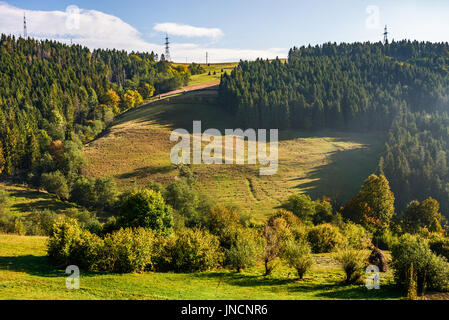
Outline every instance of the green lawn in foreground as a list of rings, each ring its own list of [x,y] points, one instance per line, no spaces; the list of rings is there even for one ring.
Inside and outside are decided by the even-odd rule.
[[[271,300],[278,299],[397,299],[401,298],[400,292],[391,284],[391,271],[381,277],[381,290],[367,290],[364,285],[344,285],[340,282],[345,278],[330,254],[314,255],[317,262],[312,272],[306,275],[304,281],[298,281],[292,269],[281,266],[269,277],[262,277],[262,267],[252,269],[239,274],[230,271],[210,272],[191,274],[158,273],[130,274],[103,274],[81,273],[80,290],[68,290],[65,286],[66,275],[63,270],[57,270],[46,261],[46,237],[30,237],[11,235],[0,235],[0,299],[191,299],[195,300],[210,299],[267,299]]]

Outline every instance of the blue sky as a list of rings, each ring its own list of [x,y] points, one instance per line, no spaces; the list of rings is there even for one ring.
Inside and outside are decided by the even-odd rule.
[[[410,1],[320,0],[310,1],[288,0],[208,0],[170,0],[86,1],[44,0],[38,1],[11,0],[3,2],[4,11],[0,5],[0,32],[15,34],[21,32],[20,16],[26,11],[29,27],[29,32],[32,36],[43,38],[47,37],[65,41],[69,38],[76,42],[92,47],[116,47],[129,50],[153,50],[161,54],[164,32],[167,28],[171,28],[172,58],[178,61],[187,61],[201,60],[207,50],[213,61],[252,59],[258,56],[272,58],[277,55],[285,58],[289,48],[295,45],[317,44],[327,42],[377,41],[382,39],[383,28],[386,23],[389,27],[390,37],[397,40],[406,38],[411,39],[435,41],[449,41],[449,2],[441,0],[421,1]],[[69,5],[76,5],[81,9],[80,14],[87,17],[81,19],[81,29],[71,33],[64,32],[63,20],[58,20]],[[97,32],[100,23],[105,26],[101,32]],[[2,17],[2,11],[8,15],[8,19]]]

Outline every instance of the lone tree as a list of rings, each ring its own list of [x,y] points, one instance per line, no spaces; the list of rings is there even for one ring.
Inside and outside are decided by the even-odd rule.
[[[173,215],[172,208],[166,204],[160,192],[148,189],[144,189],[127,194],[124,198],[123,198],[118,222],[120,226],[136,228],[139,227],[149,228],[156,231],[161,231],[165,233],[170,233],[173,225]]]
[[[348,202],[343,209],[343,215],[355,222],[361,224],[371,231],[373,232],[384,229],[388,227],[395,211],[394,204],[394,195],[390,189],[388,181],[384,175],[378,175],[371,174],[365,181],[359,193]]]

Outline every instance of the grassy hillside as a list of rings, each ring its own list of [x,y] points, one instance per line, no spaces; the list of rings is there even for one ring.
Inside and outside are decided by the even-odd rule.
[[[268,214],[292,193],[306,192],[315,197],[326,195],[344,201],[357,192],[364,179],[375,170],[379,155],[383,149],[384,137],[374,134],[345,133],[325,131],[316,133],[296,131],[280,131],[279,156],[279,169],[277,175],[261,177],[257,166],[251,165],[193,165],[193,170],[198,178],[198,185],[202,192],[221,202],[237,205],[245,212],[261,219]],[[209,100],[214,94],[213,90],[190,92],[185,95],[156,102],[130,111],[118,119],[106,134],[86,146],[85,152],[90,164],[85,173],[90,176],[113,176],[122,189],[137,186],[143,186],[152,181],[167,184],[176,177],[177,171],[170,161],[170,151],[174,143],[170,142],[169,137],[172,130],[178,128],[184,128],[192,132],[192,120],[202,120],[203,131],[207,128],[218,128],[223,134],[225,128],[236,128],[233,117]],[[199,103],[197,97],[202,99]]]
[[[247,270],[242,274],[226,271],[189,274],[158,273],[130,274],[105,274],[81,273],[80,290],[68,290],[65,286],[66,275],[63,270],[57,270],[46,261],[46,237],[27,237],[12,235],[0,235],[0,299],[149,299],[291,299],[399,299],[402,295],[391,285],[392,277],[391,272],[381,275],[381,290],[368,290],[362,285],[343,285],[344,274],[329,254],[315,255],[316,264],[313,270],[300,283],[296,278],[295,273],[291,269],[281,266],[269,277],[262,277],[263,267],[258,267]]]
[[[204,83],[211,83],[215,82],[218,84],[220,80],[221,75],[224,73],[229,73],[239,64],[236,62],[232,62],[228,63],[204,64],[199,64],[205,69],[205,73],[200,74],[191,76],[191,80],[188,85],[194,85]],[[187,65],[189,64],[178,63],[174,63],[175,66],[180,65]],[[211,75],[208,75],[210,71]],[[214,76],[214,72],[216,73]]]
[[[56,212],[62,214],[68,209],[77,207],[76,205],[63,201],[57,199],[54,195],[50,194],[30,188],[22,186],[11,185],[11,184],[0,183],[0,190],[4,190],[8,193],[9,197],[7,208],[7,211],[12,214],[22,215],[26,216],[34,210],[43,210],[48,209]]]

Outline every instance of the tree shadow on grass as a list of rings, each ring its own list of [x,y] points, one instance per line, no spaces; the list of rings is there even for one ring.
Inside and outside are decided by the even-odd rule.
[[[379,154],[371,148],[365,148],[361,149],[357,149],[334,151],[327,156],[328,164],[318,166],[305,177],[293,179],[300,182],[296,187],[297,189],[306,190],[309,195],[313,198],[324,196],[328,196],[337,201],[346,201],[358,191],[363,182],[368,176],[376,171]],[[307,180],[307,182],[302,182],[302,180]]]
[[[203,278],[215,279],[220,282],[223,282],[230,285],[245,287],[270,286],[276,286],[285,285],[296,282],[298,279],[284,279],[267,277],[260,275],[248,275],[235,272],[216,272],[212,273],[203,273],[195,274],[196,277]]]
[[[46,256],[42,256],[24,255],[26,256],[4,257],[0,257],[0,270],[8,270],[18,272],[24,272],[28,274],[33,275],[44,277],[55,277],[66,276],[65,270],[59,270],[50,264]]]
[[[47,210],[56,211],[63,210],[71,208],[79,208],[75,205],[71,205],[62,203],[55,202],[54,200],[40,200],[35,202],[14,204],[12,208],[16,209],[19,211],[23,212],[35,210],[41,211],[43,210]]]
[[[31,201],[23,203],[17,203],[12,205],[11,208],[16,209],[21,212],[36,210],[43,210],[48,209],[54,211],[63,210],[71,208],[77,208],[76,205],[64,202],[58,200],[53,196],[49,194],[37,191],[25,190],[8,190],[10,196],[18,198],[24,198]]]
[[[41,199],[43,198],[48,199],[52,197],[50,195],[39,191],[33,190],[24,190],[10,189],[6,189],[10,195],[11,196],[16,197],[20,197],[30,199]]]
[[[68,275],[65,271],[65,267],[57,267],[51,264],[47,256],[43,256],[23,255],[25,256],[4,257],[0,257],[0,271],[10,271],[27,273],[27,274],[35,276],[52,278],[50,277],[68,277]],[[102,272],[98,273],[81,270],[82,277],[94,277],[100,275],[105,275],[116,274],[112,273]]]
[[[277,278],[267,277],[260,275],[248,275],[239,273],[225,272],[215,272],[213,273],[203,273],[195,274],[196,277],[201,278],[215,279],[218,283],[218,287],[221,282],[228,285],[244,287],[260,287],[265,286],[269,287],[278,286],[285,286],[285,290],[291,293],[309,293],[317,298],[332,299],[362,300],[371,299],[399,299],[403,297],[401,290],[396,286],[392,284],[386,285],[382,285],[380,290],[369,290],[363,285],[347,285],[343,283],[336,282],[326,283],[317,283],[310,279],[300,280],[296,278]]]
[[[129,172],[118,175],[116,177],[120,179],[139,178],[144,178],[150,175],[157,174],[161,174],[168,173],[177,168],[173,165],[168,165],[166,166],[149,166],[135,169],[134,171]]]
[[[403,295],[399,287],[393,284],[386,285],[382,285],[380,289],[375,289],[369,290],[363,285],[347,285],[343,283],[317,284],[319,285],[298,282],[297,286],[288,287],[288,292],[316,292],[315,296],[318,298],[333,299],[362,300],[372,299],[376,300],[395,299],[399,299],[403,297]]]

